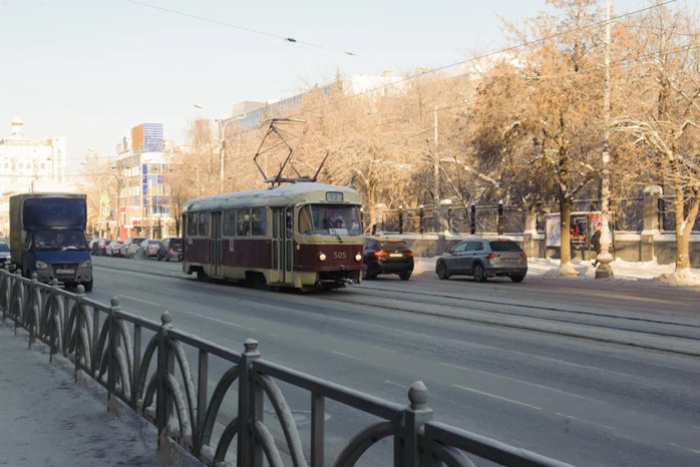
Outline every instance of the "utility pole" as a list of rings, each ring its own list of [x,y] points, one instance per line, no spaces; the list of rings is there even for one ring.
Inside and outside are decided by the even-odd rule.
[[[434,106],[434,144],[433,165],[434,187],[434,200],[436,207],[439,206],[440,198],[440,194],[439,177],[440,173],[438,147],[438,106]]]
[[[217,120],[218,126],[218,132],[220,147],[220,193],[224,193],[224,187],[225,151],[226,144],[225,135],[225,126],[224,122],[220,119]]]
[[[597,278],[610,278],[615,276],[610,264],[613,260],[613,258],[609,251],[611,243],[611,237],[610,226],[608,222],[610,195],[610,175],[609,171],[610,129],[611,98],[610,73],[611,11],[611,0],[606,0],[606,19],[604,49],[605,79],[604,84],[604,140],[602,156],[601,179],[601,223],[600,252],[597,256],[598,265],[595,276]]]

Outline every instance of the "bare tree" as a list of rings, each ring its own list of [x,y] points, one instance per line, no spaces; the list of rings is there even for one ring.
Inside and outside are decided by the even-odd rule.
[[[697,54],[699,43],[698,18],[681,9],[672,10],[664,6],[660,6],[629,27],[636,29],[636,42],[632,48],[627,69],[629,96],[623,113],[614,120],[619,131],[633,135],[637,144],[645,150],[646,156],[641,162],[651,163],[651,167],[660,169],[658,176],[659,182],[672,192],[675,211],[676,257],[676,274],[683,275],[688,273],[690,265],[689,240],[700,206],[699,128],[700,122],[700,72]]]

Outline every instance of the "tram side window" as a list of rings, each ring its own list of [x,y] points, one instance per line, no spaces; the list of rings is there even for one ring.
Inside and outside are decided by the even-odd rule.
[[[197,236],[198,218],[198,214],[196,213],[190,213],[187,217],[187,235],[191,237],[192,236]]]
[[[224,220],[223,235],[228,237],[232,237],[236,235],[236,210],[225,211]]]
[[[237,212],[237,221],[236,236],[250,236],[250,209],[238,209]]]
[[[267,228],[266,220],[266,208],[253,208],[252,211],[252,236],[265,236]]]
[[[198,233],[201,236],[205,236],[205,237],[209,235],[209,227],[208,220],[209,216],[208,213],[203,212],[199,214]]]

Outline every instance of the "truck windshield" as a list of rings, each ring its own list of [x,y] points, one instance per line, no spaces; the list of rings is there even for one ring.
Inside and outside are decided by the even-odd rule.
[[[87,249],[85,236],[82,231],[70,230],[46,230],[35,232],[33,238],[35,250],[83,250]]]
[[[339,235],[354,236],[359,236],[361,232],[359,211],[357,206],[322,204],[313,204],[304,206],[300,211],[299,216],[299,232],[304,235],[318,235],[335,236]]]

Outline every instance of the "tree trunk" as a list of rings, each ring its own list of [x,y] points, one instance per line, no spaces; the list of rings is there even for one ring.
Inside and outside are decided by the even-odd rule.
[[[561,217],[560,222],[561,236],[560,234],[561,241],[560,252],[561,264],[562,270],[565,266],[565,265],[571,262],[571,241],[570,228],[571,206],[571,201],[569,197],[565,195],[560,197],[560,209]]]

